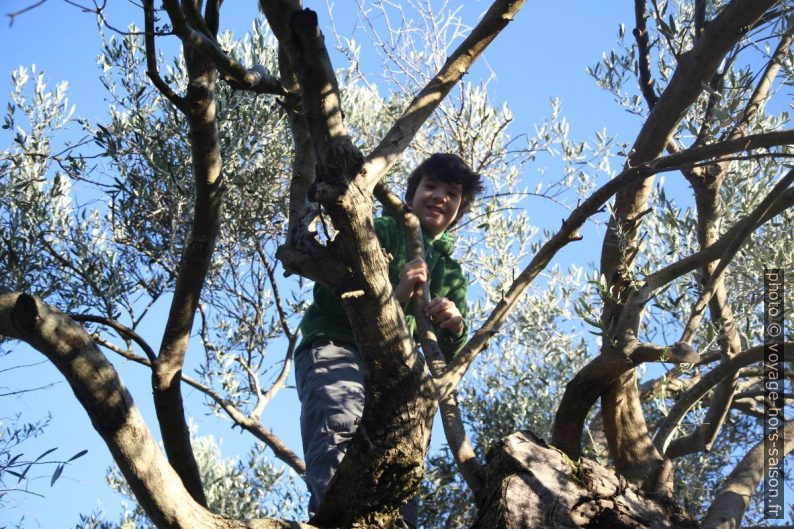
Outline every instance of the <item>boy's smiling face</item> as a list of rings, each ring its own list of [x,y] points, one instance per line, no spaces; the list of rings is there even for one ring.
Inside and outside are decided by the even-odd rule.
[[[411,204],[412,211],[418,218],[422,227],[431,237],[436,238],[443,232],[456,220],[462,201],[462,185],[457,183],[449,183],[440,181],[426,175],[423,175],[414,194]]]

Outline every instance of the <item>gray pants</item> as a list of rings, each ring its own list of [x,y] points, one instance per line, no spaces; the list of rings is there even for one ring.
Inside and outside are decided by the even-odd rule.
[[[306,470],[306,482],[311,496],[309,504],[309,517],[313,516],[321,502],[328,484],[343,458],[348,445],[357,428],[364,406],[364,365],[356,348],[349,344],[327,340],[316,340],[308,347],[297,352],[295,356],[296,384],[301,405],[300,424]],[[418,505],[413,498],[409,503],[400,509],[402,520],[395,527],[415,527],[417,523]]]

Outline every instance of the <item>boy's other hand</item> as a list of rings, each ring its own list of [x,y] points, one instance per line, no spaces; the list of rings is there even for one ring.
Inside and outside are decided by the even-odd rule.
[[[412,298],[414,290],[417,285],[421,285],[427,282],[428,276],[427,266],[424,260],[417,258],[408,262],[404,265],[398,285],[394,289],[394,295],[400,304],[404,304]]]
[[[426,314],[430,319],[433,324],[440,328],[449,330],[453,336],[460,336],[464,329],[464,321],[459,310],[452,301],[444,297],[436,297],[427,304]]]

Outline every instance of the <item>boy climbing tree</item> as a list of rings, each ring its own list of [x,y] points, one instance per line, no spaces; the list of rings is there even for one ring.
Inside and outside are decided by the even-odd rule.
[[[417,324],[408,309],[417,287],[427,283],[431,297],[424,312],[435,328],[439,346],[447,359],[451,358],[466,341],[465,323],[467,282],[460,266],[451,256],[455,241],[446,233],[470,208],[475,198],[483,189],[480,175],[471,170],[461,158],[454,154],[436,153],[421,163],[408,178],[405,200],[421,225],[425,259],[411,257],[403,230],[396,219],[387,215],[375,219],[375,231],[382,247],[390,255],[389,276],[394,296],[403,308],[408,329],[413,333]],[[315,513],[356,429],[364,407],[366,371],[356,347],[352,331],[337,294],[319,283],[314,287],[314,300],[301,321],[303,339],[296,354],[296,381],[302,406],[300,422],[306,468],[306,479],[311,495],[309,506],[310,517]],[[413,501],[401,509],[403,527],[415,527],[417,512]]]

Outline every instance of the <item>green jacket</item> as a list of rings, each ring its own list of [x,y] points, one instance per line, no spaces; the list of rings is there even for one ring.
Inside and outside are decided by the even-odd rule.
[[[424,243],[425,258],[429,273],[429,287],[431,299],[443,296],[455,303],[465,321],[466,317],[466,299],[467,283],[460,266],[451,256],[455,242],[445,233],[433,242],[425,238]],[[297,350],[307,347],[315,340],[324,338],[354,344],[352,331],[339,299],[329,288],[315,283],[314,292],[314,301],[307,310],[301,322],[300,327],[303,338]],[[401,272],[407,260],[405,238],[403,230],[396,220],[388,215],[374,219],[375,230],[381,246],[394,257],[389,265],[389,278],[393,287],[399,283]],[[466,342],[466,328],[459,338],[453,338],[447,330],[435,328],[440,348],[449,360]],[[403,307],[409,331],[413,335],[416,326],[414,317],[410,313],[409,307]]]

